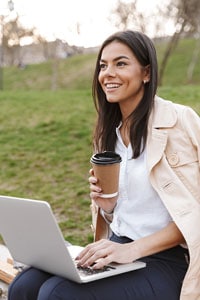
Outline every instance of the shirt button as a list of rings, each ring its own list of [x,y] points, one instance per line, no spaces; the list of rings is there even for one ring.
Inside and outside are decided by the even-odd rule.
[[[176,166],[179,162],[179,157],[177,153],[175,153],[171,154],[168,158],[168,161],[171,166]]]

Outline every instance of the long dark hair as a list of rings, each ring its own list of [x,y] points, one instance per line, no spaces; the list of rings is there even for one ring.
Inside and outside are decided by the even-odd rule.
[[[133,158],[137,158],[144,149],[146,144],[147,137],[148,123],[149,116],[152,109],[157,87],[157,76],[158,72],[156,51],[152,42],[145,34],[135,31],[127,30],[125,31],[117,32],[106,39],[100,49],[97,57],[96,66],[93,79],[92,92],[94,102],[98,115],[97,122],[94,134],[94,148],[96,152],[105,151],[114,151],[116,143],[116,128],[119,124],[122,118],[121,112],[118,103],[109,103],[106,98],[106,96],[98,80],[98,76],[100,71],[100,61],[104,47],[114,41],[117,41],[126,45],[130,48],[141,65],[145,67],[149,65],[150,71],[150,81],[144,85],[144,94],[139,104],[129,117],[130,121],[130,139],[133,151]]]

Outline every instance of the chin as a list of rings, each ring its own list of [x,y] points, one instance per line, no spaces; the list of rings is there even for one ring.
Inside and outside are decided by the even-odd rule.
[[[118,103],[120,101],[117,99],[115,99],[108,97],[107,100],[109,103]]]

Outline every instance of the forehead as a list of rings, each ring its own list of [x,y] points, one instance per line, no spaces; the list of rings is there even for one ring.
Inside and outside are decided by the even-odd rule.
[[[135,58],[134,54],[130,48],[126,45],[118,41],[114,41],[104,47],[101,54],[101,60],[109,60],[117,58],[115,57],[120,57],[125,56],[128,58]]]

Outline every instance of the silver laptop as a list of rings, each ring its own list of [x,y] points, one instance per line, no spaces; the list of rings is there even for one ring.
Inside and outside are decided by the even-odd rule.
[[[92,281],[145,267],[145,262],[138,261],[128,264],[110,264],[101,270],[95,271],[89,268],[81,269],[76,266],[75,257],[82,248],[77,246],[67,246],[60,229],[53,214],[50,206],[48,202],[36,200],[19,198],[6,196],[0,196],[0,234],[9,250],[13,259],[17,262],[40,269],[47,272],[69,279],[76,282],[83,283]]]

